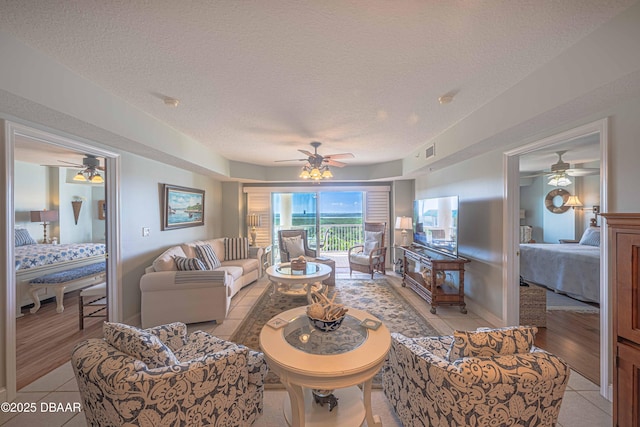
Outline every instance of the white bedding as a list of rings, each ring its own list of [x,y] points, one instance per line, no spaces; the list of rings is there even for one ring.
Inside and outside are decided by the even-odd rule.
[[[27,245],[15,247],[15,262],[16,270],[22,270],[74,260],[79,260],[96,256],[104,256],[106,252],[106,245],[97,243],[77,243],[75,244],[59,244],[55,245],[49,244],[43,244]]]
[[[520,244],[520,275],[527,281],[542,285],[583,301],[600,303],[600,247],[578,244]]]

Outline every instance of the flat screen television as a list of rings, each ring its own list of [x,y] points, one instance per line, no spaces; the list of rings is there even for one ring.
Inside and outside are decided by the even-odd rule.
[[[414,229],[413,244],[454,256],[458,256],[458,213],[459,201],[458,196],[450,196],[448,197],[443,197],[423,199],[414,201],[414,214],[413,219]]]

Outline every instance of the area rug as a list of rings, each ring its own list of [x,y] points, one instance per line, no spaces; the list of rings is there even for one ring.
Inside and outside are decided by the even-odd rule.
[[[386,278],[372,280],[342,279],[336,280],[336,285],[329,288],[329,298],[337,291],[336,301],[350,307],[365,310],[382,321],[391,332],[400,332],[408,337],[431,336],[440,335],[432,325],[415,310],[407,300],[395,290]],[[269,319],[284,311],[307,304],[306,297],[293,297],[274,292],[270,286],[251,310],[251,314],[236,331],[229,340],[243,344],[252,349],[259,350],[259,335],[262,328]],[[266,386],[272,388],[282,387],[277,376],[270,372],[266,379]],[[373,386],[379,388],[381,384],[381,376],[379,372],[373,380]]]
[[[582,313],[599,313],[600,311],[598,307],[569,297],[549,290],[547,290],[546,300],[547,302],[547,311],[570,311]]]

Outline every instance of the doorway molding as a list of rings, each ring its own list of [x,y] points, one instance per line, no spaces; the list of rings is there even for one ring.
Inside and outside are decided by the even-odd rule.
[[[16,293],[14,253],[14,228],[15,222],[14,199],[14,158],[16,137],[23,137],[59,147],[105,158],[105,198],[107,208],[105,226],[105,235],[108,246],[108,255],[107,272],[109,319],[120,320],[122,311],[122,284],[120,267],[121,263],[119,202],[120,198],[120,158],[119,154],[76,140],[10,121],[4,121],[4,159],[6,175],[6,211],[4,212],[6,237],[5,278],[5,351],[6,401],[12,401],[17,396],[16,359]]]
[[[601,212],[608,212],[608,118],[604,118],[505,152],[503,158],[505,202],[503,206],[504,225],[503,234],[503,306],[504,320],[508,325],[519,324],[519,212],[520,198],[519,157],[530,152],[589,135],[598,134],[600,143],[600,200]],[[612,361],[610,327],[610,291],[607,285],[609,281],[608,244],[607,238],[602,238],[600,248],[600,394],[611,401],[613,397],[610,367]],[[607,222],[602,220],[601,235],[607,236]]]

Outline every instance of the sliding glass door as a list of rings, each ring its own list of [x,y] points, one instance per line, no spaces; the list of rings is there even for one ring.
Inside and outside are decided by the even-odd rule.
[[[318,255],[333,256],[345,255],[350,247],[362,241],[363,233],[363,192],[355,191],[333,192],[308,192],[272,193],[273,244],[276,261],[279,260],[278,237],[278,231],[284,229],[306,229],[309,247],[316,250]]]

